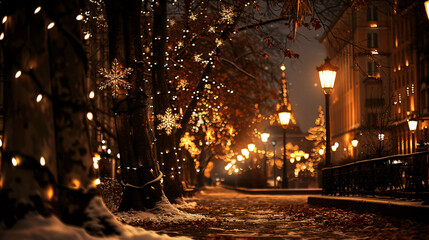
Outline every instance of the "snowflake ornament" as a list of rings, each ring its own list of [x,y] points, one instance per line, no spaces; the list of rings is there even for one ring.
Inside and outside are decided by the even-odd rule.
[[[220,39],[216,38],[215,40],[216,44],[217,47],[221,47],[223,45],[223,41]]]
[[[197,54],[195,55],[194,56],[194,61],[197,62],[201,62],[204,60],[201,58],[202,54]]]
[[[167,135],[171,135],[173,128],[181,128],[181,124],[175,122],[180,118],[179,115],[180,114],[173,114],[171,108],[167,108],[165,113],[164,115],[158,114],[157,117],[160,122],[161,120],[161,123],[157,126],[157,130],[160,130],[165,129]]]
[[[197,20],[197,15],[193,13],[191,13],[189,17],[189,19],[191,19],[193,21]]]
[[[221,17],[219,21],[221,23],[226,22],[228,24],[232,24],[234,22],[234,18],[236,15],[237,14],[233,12],[234,8],[233,6],[228,7],[224,6],[220,7],[222,8],[220,13]]]
[[[210,26],[208,30],[209,33],[215,33],[216,31],[214,26]]]
[[[115,58],[112,64],[112,68],[110,71],[104,68],[100,69],[99,73],[107,79],[101,83],[99,87],[100,90],[103,90],[107,88],[111,88],[112,90],[112,95],[113,97],[117,97],[118,93],[118,89],[122,88],[125,89],[131,89],[132,85],[124,79],[126,79],[128,74],[129,75],[130,75],[133,69],[131,68],[122,68],[117,59]]]
[[[178,41],[177,43],[177,47],[182,48],[184,45],[183,41]]]
[[[178,86],[177,84],[176,90],[181,90],[179,89],[185,90],[187,85],[188,85],[188,83],[186,79],[181,79],[179,82]]]

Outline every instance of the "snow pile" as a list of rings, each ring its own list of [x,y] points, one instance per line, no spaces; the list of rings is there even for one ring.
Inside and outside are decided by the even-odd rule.
[[[127,223],[132,223],[145,221],[156,222],[174,222],[195,221],[199,221],[206,218],[205,216],[197,214],[192,214],[181,211],[171,204],[164,195],[161,202],[157,204],[156,208],[146,211],[136,211],[120,212],[116,212],[115,214],[118,220]],[[190,203],[189,206],[194,205],[197,203]]]
[[[50,239],[73,240],[79,240],[88,239],[92,240],[101,239],[109,239],[114,240],[118,239],[129,240],[139,240],[137,239],[152,240],[177,239],[189,239],[184,237],[177,238],[173,238],[166,235],[159,235],[152,231],[148,231],[140,228],[136,228],[122,224],[121,235],[102,238],[90,236],[84,229],[64,224],[56,216],[51,216],[46,218],[38,214],[31,213],[16,223],[11,229],[5,230],[0,230],[0,239],[11,239],[15,240],[24,239],[45,240]]]
[[[176,204],[172,205],[178,208],[189,209],[195,208],[197,205],[197,203],[195,202],[187,202],[183,201],[182,203],[178,204]]]

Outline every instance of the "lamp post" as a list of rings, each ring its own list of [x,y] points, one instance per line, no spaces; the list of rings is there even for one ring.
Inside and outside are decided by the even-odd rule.
[[[329,104],[329,97],[333,90],[335,82],[336,74],[338,67],[333,66],[330,62],[329,56],[327,57],[324,64],[316,68],[319,73],[320,83],[321,81],[321,86],[324,91],[325,95],[325,103],[326,113],[325,117],[326,131],[326,146],[325,163],[326,167],[331,165],[331,159],[330,136],[330,127]]]
[[[266,155],[267,147],[266,147],[268,139],[270,135],[271,134],[264,132],[266,133],[261,133],[261,139],[264,144],[264,158],[263,166],[264,176],[266,180],[267,178],[267,172]]]
[[[275,159],[276,161],[275,151],[276,141],[274,140],[273,139],[271,143],[273,147],[273,186],[275,189],[276,185],[276,168]]]
[[[415,152],[415,130],[417,129],[418,121],[416,120],[408,120],[408,125],[410,132],[411,130],[412,136],[412,152]]]
[[[288,111],[286,106],[283,106],[280,110],[278,114],[279,116],[280,124],[282,125],[283,129],[283,145],[284,149],[283,154],[283,175],[282,188],[286,188],[288,187],[287,174],[287,169],[286,150],[286,128],[288,125],[290,120],[291,114],[292,113]]]

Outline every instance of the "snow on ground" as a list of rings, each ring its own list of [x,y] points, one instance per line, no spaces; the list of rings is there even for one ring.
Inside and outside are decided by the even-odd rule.
[[[152,231],[148,231],[141,228],[137,228],[126,225],[124,225],[120,236],[109,237],[101,238],[88,235],[83,228],[80,228],[64,224],[56,216],[45,217],[34,213],[30,213],[25,217],[16,223],[11,229],[6,230],[0,229],[0,239],[7,239],[18,240],[22,239],[43,240],[53,239],[70,240],[94,240],[99,239],[114,240],[118,239],[129,240],[157,240],[180,239],[190,239],[183,237],[178,237],[174,238],[166,235],[160,235]]]
[[[178,206],[185,208],[191,208],[196,206],[196,203],[184,203],[177,205],[173,205],[169,203],[169,202],[164,195],[163,199],[154,209],[146,211],[139,211],[117,212],[114,213],[118,220],[122,222],[129,223],[139,222],[143,221],[158,222],[174,222],[195,221],[199,221],[205,219],[206,217],[202,215],[198,214],[193,214],[184,212],[175,207]]]

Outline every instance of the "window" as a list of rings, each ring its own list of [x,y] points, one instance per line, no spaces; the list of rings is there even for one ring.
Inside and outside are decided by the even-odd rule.
[[[368,72],[368,77],[376,77],[379,72],[378,67],[376,63],[372,61],[369,61],[368,64],[368,69],[367,74]]]
[[[378,15],[377,8],[375,7],[368,7],[367,10],[367,21],[378,21]]]
[[[378,48],[378,34],[376,33],[367,33],[367,47],[370,48]]]

